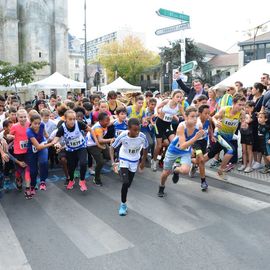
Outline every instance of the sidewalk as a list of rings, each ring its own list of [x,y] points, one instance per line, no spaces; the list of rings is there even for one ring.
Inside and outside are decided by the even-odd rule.
[[[237,171],[237,167],[228,173],[228,180],[224,180],[224,182],[241,187],[255,191],[263,194],[270,195],[270,174],[263,174],[258,171],[254,170],[254,171],[250,173],[246,173]],[[219,181],[223,181],[217,177],[217,168],[210,168],[208,163],[207,165],[206,163],[206,175]]]

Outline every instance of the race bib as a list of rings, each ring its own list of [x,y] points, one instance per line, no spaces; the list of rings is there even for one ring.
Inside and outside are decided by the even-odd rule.
[[[122,130],[116,130],[115,133],[117,137],[124,131]]]
[[[135,148],[133,149],[128,149],[128,153],[131,154],[136,154],[142,149],[140,148]]]
[[[33,153],[37,153],[38,151],[34,145],[32,145],[32,149]]]
[[[172,122],[173,116],[173,115],[165,113],[163,119],[164,121],[168,122]]]
[[[21,141],[19,142],[20,148],[21,150],[29,148],[28,147],[28,140],[24,140],[26,141]]]
[[[68,146],[72,147],[70,148],[75,148],[80,146],[83,142],[83,140],[80,136],[79,138],[75,138],[71,140],[68,142]]]

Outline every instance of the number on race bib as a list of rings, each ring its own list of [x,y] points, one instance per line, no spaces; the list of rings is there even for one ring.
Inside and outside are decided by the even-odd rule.
[[[79,138],[75,138],[75,139],[70,140],[68,143],[69,146],[73,148],[75,148],[79,146],[83,143],[83,139]]]
[[[128,149],[129,154],[137,154],[140,150],[140,148],[137,148],[133,149]]]
[[[171,122],[173,118],[173,115],[169,114],[165,114],[163,118],[163,120],[167,122]]]
[[[21,150],[29,148],[28,147],[28,140],[24,141],[20,141],[20,143],[19,141],[20,147]]]

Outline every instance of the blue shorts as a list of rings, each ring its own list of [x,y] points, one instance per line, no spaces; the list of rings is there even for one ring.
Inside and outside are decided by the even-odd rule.
[[[180,163],[181,165],[185,164],[186,165],[191,166],[191,153],[183,154],[181,155],[177,154],[173,154],[168,151],[167,151],[165,155],[163,167],[166,170],[172,170],[173,166],[173,165],[178,158],[180,158]]]

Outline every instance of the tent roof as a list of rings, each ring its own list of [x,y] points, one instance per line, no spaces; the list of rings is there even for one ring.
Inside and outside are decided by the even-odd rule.
[[[120,77],[116,79],[116,80],[109,84],[102,87],[101,86],[101,91],[105,94],[112,90],[117,91],[124,91],[128,90],[137,91],[141,91],[141,87],[139,86],[135,86],[130,84]]]
[[[224,80],[217,84],[217,86],[222,85],[229,86],[233,86],[236,81],[240,81],[243,83],[244,87],[249,87],[253,86],[255,82],[260,82],[260,78],[262,74],[262,73],[266,73],[270,74],[270,63],[267,62],[265,58],[260,60],[256,60],[252,61]]]
[[[50,89],[58,89],[77,88],[86,88],[86,84],[84,83],[75,81],[68,78],[57,72],[55,72],[55,73],[48,77],[42,80],[35,82],[32,83],[27,86],[30,88]]]

